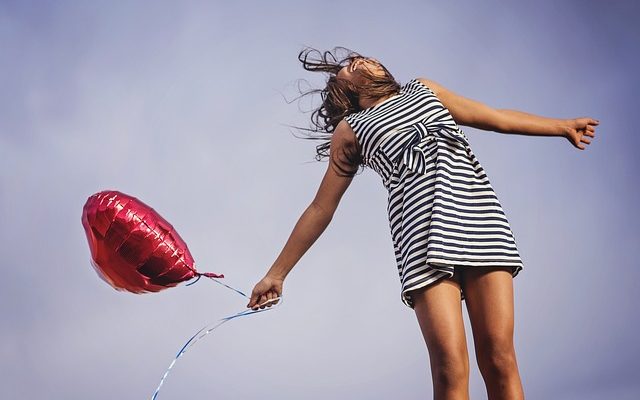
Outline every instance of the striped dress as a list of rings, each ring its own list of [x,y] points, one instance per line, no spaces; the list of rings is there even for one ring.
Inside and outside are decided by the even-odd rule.
[[[401,301],[413,310],[414,304],[408,291],[426,286],[441,278],[454,276],[454,266],[490,266],[511,267],[514,278],[523,267],[512,230],[486,174],[470,147],[467,137],[458,126],[447,109],[429,88],[417,79],[413,79],[401,87],[399,93],[371,107],[344,117],[354,131],[361,146],[364,166],[376,170],[389,194],[387,209],[396,262],[401,284]],[[465,298],[461,289],[461,301]]]

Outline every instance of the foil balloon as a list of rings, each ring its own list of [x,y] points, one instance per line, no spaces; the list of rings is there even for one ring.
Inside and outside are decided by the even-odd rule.
[[[195,269],[194,260],[186,244],[170,223],[161,216],[152,208],[136,198],[118,191],[107,190],[91,195],[83,207],[82,222],[88,241],[91,253],[91,263],[100,277],[116,289],[136,293],[157,292],[196,277],[224,278],[224,274],[200,273]]]

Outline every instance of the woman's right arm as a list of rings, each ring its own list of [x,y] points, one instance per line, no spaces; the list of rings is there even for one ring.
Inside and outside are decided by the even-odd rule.
[[[342,176],[337,173],[335,167],[331,162],[342,162],[337,158],[332,161],[330,157],[327,168],[314,199],[301,215],[281,252],[264,277],[254,288],[247,307],[257,309],[257,305],[280,296],[282,289],[282,284],[287,275],[305,253],[321,235],[329,224],[342,197],[354,177]],[[332,135],[330,146],[330,154],[340,154],[345,146],[352,144],[357,140],[353,131],[346,122],[342,121],[338,125]],[[354,167],[341,165],[347,169]],[[276,301],[266,306],[278,303]]]

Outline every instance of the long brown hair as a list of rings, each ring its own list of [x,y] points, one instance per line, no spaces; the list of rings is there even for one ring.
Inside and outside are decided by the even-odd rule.
[[[400,86],[389,71],[381,64],[385,76],[378,76],[365,69],[360,72],[365,77],[363,85],[356,85],[348,80],[337,77],[338,72],[353,61],[359,58],[367,58],[360,54],[347,48],[338,46],[329,51],[322,52],[309,46],[299,52],[298,58],[305,70],[324,73],[329,75],[325,88],[321,89],[300,90],[301,94],[297,99],[309,95],[320,94],[323,103],[311,113],[311,128],[296,128],[306,133],[304,139],[321,140],[326,141],[316,146],[316,154],[315,159],[320,161],[327,156],[337,169],[340,176],[353,177],[363,163],[360,144],[345,147],[342,160],[342,164],[347,164],[350,168],[343,168],[335,161],[340,156],[329,154],[330,144],[332,135],[337,125],[345,116],[362,110],[359,104],[360,96],[374,99],[386,97],[398,93]]]

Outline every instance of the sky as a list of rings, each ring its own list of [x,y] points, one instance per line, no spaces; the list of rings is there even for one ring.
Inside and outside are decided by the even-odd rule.
[[[492,106],[563,119],[587,116],[601,120],[594,141],[582,152],[563,138],[509,135],[463,127],[498,196],[514,233],[524,268],[515,279],[515,350],[526,396],[533,399],[637,399],[640,394],[640,326],[635,299],[640,280],[638,214],[633,211],[639,200],[636,121],[640,87],[638,2],[630,1],[321,1],[156,1],[150,2],[0,1],[0,262],[0,397],[4,399],[148,399],[180,346],[202,326],[245,309],[247,299],[209,280],[141,296],[114,290],[94,273],[80,216],[89,195],[108,188],[125,192],[147,203],[172,223],[189,247],[199,271],[223,273],[227,284],[249,293],[276,258],[300,215],[313,199],[327,165],[314,159],[316,142],[300,139],[287,125],[309,126],[310,111],[319,98],[293,102],[298,78],[320,88],[327,77],[303,70],[296,56],[306,45],[325,50],[342,45],[380,60],[402,84],[415,77],[431,79],[457,93]],[[179,360],[162,388],[159,399],[191,398],[294,399],[428,399],[432,391],[428,354],[414,312],[403,304],[386,213],[386,192],[376,172],[366,169],[352,181],[330,225],[286,278],[282,303],[270,311],[232,320],[201,341]],[[468,315],[464,312],[471,367],[470,390],[472,399],[487,398],[477,366]]]

